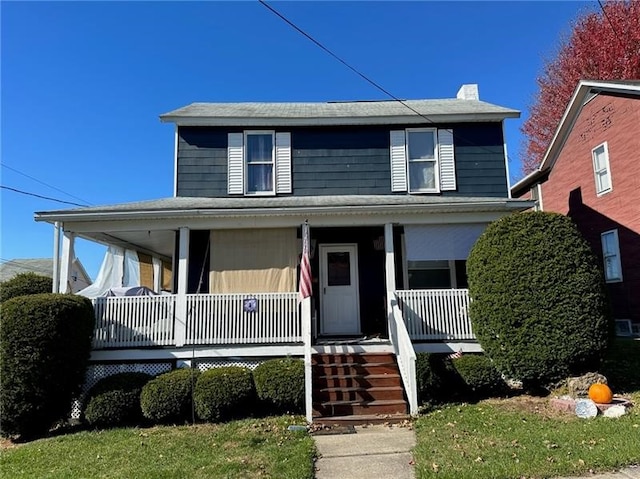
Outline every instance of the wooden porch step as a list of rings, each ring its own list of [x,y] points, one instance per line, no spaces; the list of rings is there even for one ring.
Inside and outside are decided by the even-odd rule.
[[[347,400],[343,401],[327,401],[313,404],[314,417],[338,416],[361,415],[365,414],[370,415],[375,415],[406,414],[407,410],[407,403],[403,400],[394,400],[352,401]]]
[[[397,374],[398,370],[397,365],[393,362],[370,362],[366,363],[360,362],[339,362],[337,363],[323,363],[314,365],[313,367],[317,374],[323,376],[333,375],[354,376],[358,376],[372,374]]]
[[[382,363],[395,362],[393,354],[387,353],[378,353],[375,352],[371,353],[325,353],[313,355],[312,360],[313,365],[331,364],[354,363],[362,364],[365,363]]]
[[[322,375],[313,377],[313,385],[320,388],[325,387],[385,387],[402,386],[402,381],[399,374],[369,374],[347,375],[341,375]]]
[[[347,425],[357,426],[375,424],[397,424],[406,422],[412,420],[409,414],[374,414],[352,415],[338,416],[314,417],[312,421],[314,425],[330,427],[335,426],[349,426]]]
[[[395,400],[404,401],[404,389],[400,386],[393,386],[391,387],[331,387],[318,389],[315,397],[317,401],[322,402],[347,401],[363,401],[386,400]]]

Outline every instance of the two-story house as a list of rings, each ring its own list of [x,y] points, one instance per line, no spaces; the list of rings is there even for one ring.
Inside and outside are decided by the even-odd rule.
[[[512,187],[513,196],[537,200],[537,209],[565,214],[572,218],[596,255],[600,258],[619,334],[640,333],[640,81],[580,81],[539,167]]]
[[[478,100],[477,85],[463,85],[455,99],[305,103],[195,103],[161,115],[161,121],[175,124],[175,174],[174,197],[142,202],[37,213],[35,219],[56,224],[62,233],[61,277],[76,236],[111,245],[120,260],[135,251],[149,287],[159,290],[161,283],[172,293],[155,296],[96,298],[96,335],[92,360],[103,369],[114,364],[143,369],[151,365],[166,368],[185,363],[202,368],[231,363],[253,366],[268,356],[304,356],[307,369],[307,417],[318,416],[407,412],[416,413],[415,351],[479,350],[467,316],[468,297],[465,264],[470,248],[489,222],[532,205],[529,201],[510,199],[503,120],[518,117],[520,112]],[[309,231],[312,295],[298,304],[298,280],[303,231]],[[401,385],[376,385],[374,379],[392,373],[387,364],[403,379]]]

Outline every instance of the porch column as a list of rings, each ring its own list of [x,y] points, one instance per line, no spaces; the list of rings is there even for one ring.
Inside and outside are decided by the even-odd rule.
[[[60,265],[59,280],[58,292],[64,294],[71,293],[70,273],[72,268],[72,264],[74,257],[74,250],[75,234],[71,232],[63,232],[62,253],[62,260]]]
[[[58,293],[60,289],[59,290],[60,276],[60,231],[62,227],[62,223],[58,222],[54,222],[54,240],[53,263],[53,274],[52,289],[52,293]]]
[[[186,324],[188,311],[187,306],[187,300],[188,262],[190,231],[188,227],[180,227],[179,232],[178,277],[174,333],[176,346],[184,346],[186,339]]]
[[[395,292],[396,288],[395,273],[395,257],[393,241],[393,223],[388,223],[384,225],[385,245],[385,268],[386,290],[388,292]]]

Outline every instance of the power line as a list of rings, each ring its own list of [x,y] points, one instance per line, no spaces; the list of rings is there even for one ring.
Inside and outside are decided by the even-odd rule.
[[[618,42],[623,49],[624,51],[625,47],[625,46],[621,39],[619,34],[612,22],[605,9],[601,1],[602,0],[597,0],[601,10],[604,16],[611,27],[612,30]]]
[[[47,183],[25,173],[16,169],[5,164],[0,162],[1,166],[17,173],[21,175],[39,183],[43,185],[53,189],[66,195],[88,204],[91,205],[91,202],[86,201],[86,200],[73,195],[61,189]]]
[[[405,101],[399,98],[365,75],[330,50],[287,18],[282,14],[266,3],[266,0],[258,0],[261,4],[277,16],[324,51],[337,60],[370,84],[420,117],[432,124],[437,124],[434,120],[421,113],[412,107]],[[472,145],[477,146],[490,153],[495,153],[485,146],[476,143],[458,134],[458,138]],[[506,161],[510,161],[508,154],[505,147],[504,152]]]
[[[88,205],[71,202],[58,199],[37,194],[21,190],[0,184],[0,188],[26,195],[39,198],[56,202],[76,206],[83,207],[87,207]]]

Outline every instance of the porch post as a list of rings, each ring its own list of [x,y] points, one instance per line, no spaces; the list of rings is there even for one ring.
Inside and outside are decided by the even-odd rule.
[[[53,264],[53,274],[52,289],[52,293],[59,293],[60,273],[60,231],[62,226],[62,222],[54,222],[54,241]]]
[[[186,339],[186,326],[188,310],[187,309],[187,300],[188,262],[190,231],[188,227],[181,227],[179,230],[179,247],[178,270],[178,279],[176,303],[174,334],[176,346],[184,346]]]
[[[70,232],[63,232],[62,255],[62,260],[60,269],[59,286],[59,293],[71,293],[70,274],[74,257],[74,248],[75,234]]]
[[[386,289],[388,291],[395,292],[396,288],[395,273],[395,257],[393,241],[393,223],[388,223],[384,225],[385,245],[385,267]]]

